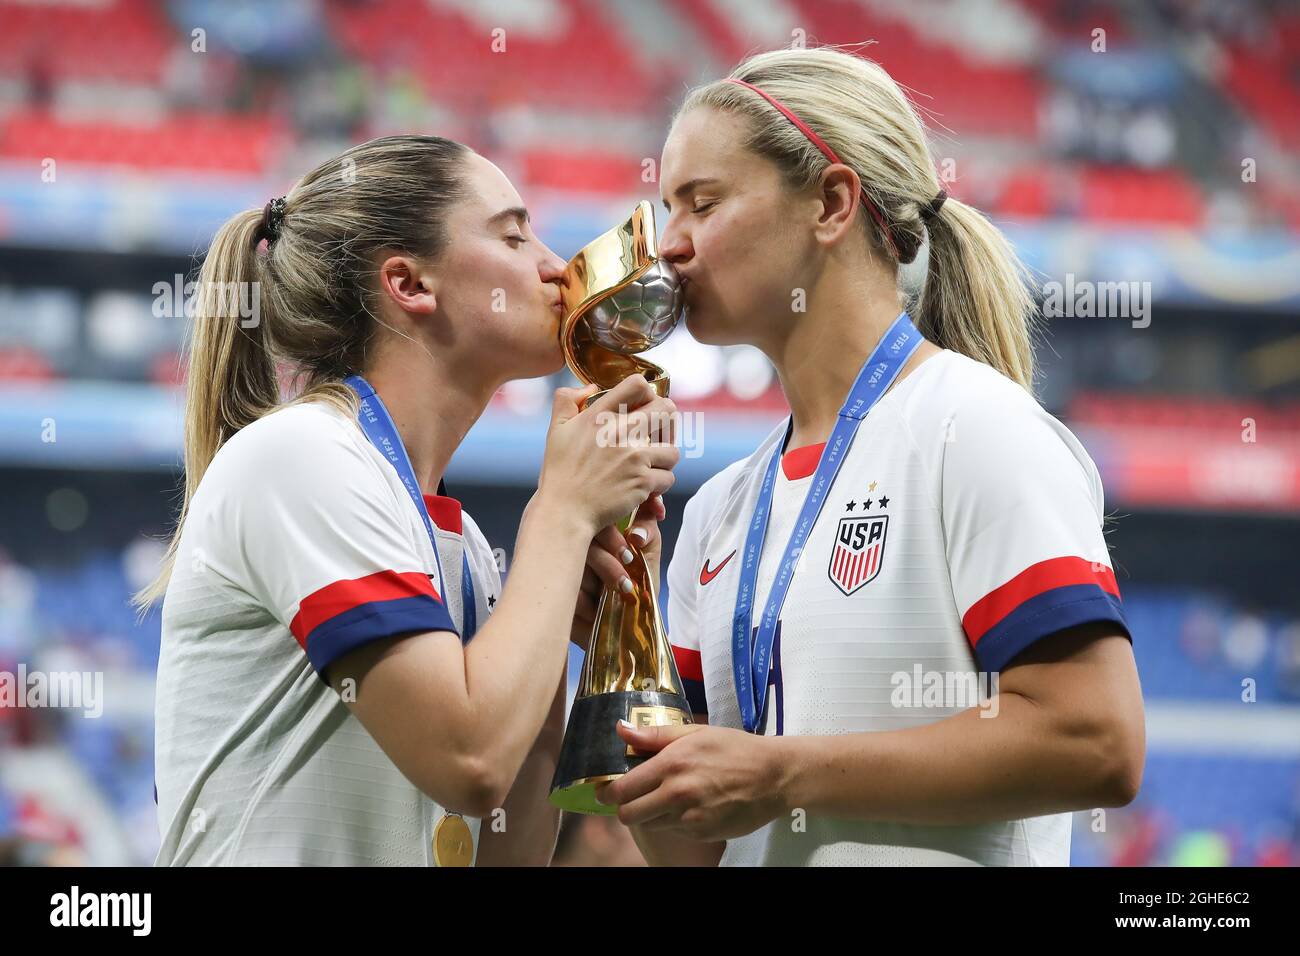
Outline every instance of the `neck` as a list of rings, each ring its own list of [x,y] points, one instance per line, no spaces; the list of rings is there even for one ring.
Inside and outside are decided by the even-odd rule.
[[[826,441],[835,425],[839,413],[865,361],[902,310],[891,278],[873,286],[854,283],[841,293],[823,292],[815,298],[810,294],[810,310],[789,326],[788,334],[767,353],[774,366],[791,409],[793,428],[787,448],[792,449]],[[901,380],[923,359],[940,350],[928,342],[921,345],[906,364],[895,381]]]
[[[379,395],[393,420],[413,468],[422,493],[435,495],[453,455],[469,430],[482,414],[491,398],[501,383],[477,381],[458,376],[446,367],[430,368],[428,358],[409,349],[378,357],[371,369],[363,374]]]

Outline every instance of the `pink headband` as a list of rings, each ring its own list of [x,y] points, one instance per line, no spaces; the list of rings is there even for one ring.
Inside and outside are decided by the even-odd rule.
[[[760,95],[779,111],[804,134],[813,145],[832,163],[842,163],[836,153],[805,123],[782,103],[758,87],[738,78],[730,77],[724,81],[737,84],[747,88]],[[895,258],[899,258],[899,253],[891,232],[887,226],[880,212],[870,199],[864,186],[861,192],[861,200],[881,230]]]

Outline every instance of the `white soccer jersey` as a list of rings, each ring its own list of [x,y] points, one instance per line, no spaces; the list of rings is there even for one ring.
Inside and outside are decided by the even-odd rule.
[[[433,831],[444,810],[406,779],[321,676],[332,662],[361,644],[399,634],[439,630],[461,632],[462,557],[467,546],[480,628],[501,590],[493,553],[478,528],[453,498],[426,495],[425,502],[437,530],[441,577],[424,523],[394,468],[348,416],[323,403],[306,403],[279,410],[237,432],[219,451],[193,497],[164,604],[156,705],[156,779],[161,840],[158,865],[431,865]],[[479,820],[466,818],[478,846]]]
[[[1074,436],[1019,386],[987,366],[945,350],[925,360],[883,397],[862,423],[799,559],[778,626],[762,721],[763,734],[823,735],[895,730],[932,723],[979,703],[973,696],[939,698],[922,690],[1002,671],[1026,647],[1057,630],[1092,621],[1110,621],[1128,633],[1102,532],[1103,492],[1094,464]],[[668,575],[668,634],[692,705],[714,725],[742,728],[732,669],[731,629],[745,541],[765,467],[786,433],[784,423],[746,460],[735,463],[706,483],[687,505]],[[802,830],[783,818],[726,845],[722,865],[1068,865],[1071,815],[1062,814],[971,826],[923,826],[808,817]],[[758,575],[753,620],[756,625],[823,447],[787,451],[778,474]]]

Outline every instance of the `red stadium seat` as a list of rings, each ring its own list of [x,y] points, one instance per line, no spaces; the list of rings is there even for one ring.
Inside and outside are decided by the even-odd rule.
[[[100,3],[36,3],[0,0],[0,74],[15,75],[34,69],[47,70],[51,79],[106,80],[150,85],[159,81],[169,48],[177,43],[177,37],[165,20],[161,5],[133,0],[112,0]]]
[[[1096,222],[1121,222],[1152,223],[1197,226],[1202,222],[1203,210],[1199,191],[1182,173],[1172,170],[1144,171],[1115,167],[1089,167],[1082,172],[1082,216]]]
[[[1232,45],[1228,52],[1228,63],[1224,78],[1224,84],[1240,104],[1287,149],[1300,149],[1300,91],[1295,74],[1294,53],[1289,60],[1282,50],[1270,52],[1242,45]],[[1300,42],[1295,36],[1300,34],[1300,27],[1295,27],[1286,42]]]
[[[614,154],[568,153],[556,150],[535,149],[523,153],[523,159],[526,181],[533,186],[578,191],[587,191],[623,195],[634,192],[641,187],[641,163],[636,158]]]
[[[382,0],[364,5],[331,5],[328,13],[344,47],[381,71],[394,66],[406,66],[422,77],[433,97],[457,107],[474,108],[486,102],[496,105],[515,103],[609,110],[645,108],[651,86],[635,50],[623,42],[598,5],[586,0],[562,0],[567,13],[565,28],[550,36],[531,35],[523,29],[506,29],[505,52],[494,52],[492,31],[467,19],[459,10],[426,2],[412,5],[394,0]]]
[[[57,377],[49,362],[38,352],[32,349],[20,347],[0,349],[0,381],[47,381]]]
[[[251,174],[263,174],[269,169],[283,134],[276,123],[266,118],[190,115],[139,125],[104,122],[63,122],[41,112],[23,112],[0,121],[0,157],[38,161],[48,156],[71,164],[117,165],[149,170],[172,169]]]

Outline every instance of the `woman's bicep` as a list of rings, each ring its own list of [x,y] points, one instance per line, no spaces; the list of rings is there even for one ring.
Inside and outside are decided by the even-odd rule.
[[[327,669],[328,682],[383,751],[408,779],[438,803],[473,814],[487,797],[489,770],[477,764],[472,715],[465,680],[464,658],[459,636],[449,631],[432,631],[369,642],[341,656]]]
[[[1145,718],[1141,690],[1131,642],[1126,634],[1108,622],[1093,622],[1060,631],[1041,639],[1024,651],[998,676],[998,693],[1017,695],[1031,702],[1052,733],[1070,741],[1092,741],[1107,789],[1117,805],[1130,802],[1140,785],[1145,754]]]

